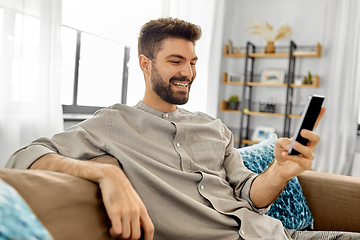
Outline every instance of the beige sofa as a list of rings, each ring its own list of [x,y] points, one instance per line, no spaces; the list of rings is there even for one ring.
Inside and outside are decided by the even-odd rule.
[[[97,184],[86,180],[63,174],[45,171],[33,170],[18,170],[4,169],[0,171],[0,177],[15,188],[19,192],[53,236],[56,240],[83,239],[89,240],[108,239],[112,239],[108,233],[110,226],[110,222],[108,218],[102,202],[101,193]],[[314,228],[317,230],[339,230],[360,232],[360,178],[329,174],[308,171],[299,176],[299,180],[303,188],[304,194],[309,205],[314,218]],[[96,161],[118,165],[117,160],[108,155],[93,159]]]

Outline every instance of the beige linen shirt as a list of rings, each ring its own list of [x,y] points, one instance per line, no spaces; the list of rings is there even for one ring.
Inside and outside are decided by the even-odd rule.
[[[146,206],[155,227],[154,239],[222,239],[288,239],[281,222],[263,214],[270,208],[257,209],[251,201],[249,195],[252,182],[257,175],[248,170],[243,164],[240,154],[234,147],[232,134],[221,121],[202,113],[192,113],[180,108],[170,113],[159,112],[147,106],[141,101],[134,107],[119,104],[97,111],[92,118],[84,121],[62,133],[54,135],[51,139],[41,138],[33,142],[28,146],[17,151],[7,162],[6,167],[22,169],[26,169],[41,156],[54,152],[69,157],[81,160],[87,160],[94,157],[109,154],[118,159],[126,175]]]

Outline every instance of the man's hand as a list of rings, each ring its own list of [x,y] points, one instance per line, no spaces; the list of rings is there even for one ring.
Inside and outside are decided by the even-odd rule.
[[[280,177],[286,180],[291,180],[291,178],[300,174],[304,171],[309,169],[315,156],[313,154],[315,147],[319,142],[320,138],[317,134],[309,130],[303,129],[300,133],[301,136],[309,140],[309,141],[306,147],[296,141],[293,145],[294,149],[301,153],[300,155],[289,155],[288,152],[292,139],[282,138],[277,141],[275,145],[275,151],[274,149],[275,159],[274,164],[277,164],[281,169],[280,173]],[[314,127],[314,130],[323,116],[325,112],[325,108],[322,107]]]
[[[275,156],[274,167],[279,167],[279,174],[280,180],[288,181],[295,176],[300,174],[311,167],[314,157],[313,153],[318,142],[319,142],[320,138],[317,134],[311,131],[303,129],[300,134],[303,137],[309,140],[308,146],[304,146],[297,142],[292,145],[294,149],[301,153],[300,155],[289,155],[288,152],[290,146],[291,140],[287,138],[282,138],[278,140],[275,144],[275,148],[274,152]]]
[[[99,181],[99,185],[102,192],[104,204],[111,222],[112,226],[109,233],[114,237],[118,237],[121,239],[139,239],[141,236],[141,227],[143,228],[145,236],[144,235],[145,240],[149,240],[153,239],[154,227],[152,222],[148,214],[145,206],[122,171],[119,168],[108,165],[110,169],[106,169],[106,175]]]
[[[288,155],[288,150],[292,139],[282,138],[277,140],[274,151],[275,159],[272,165],[255,179],[251,187],[250,193],[250,197],[253,203],[259,208],[267,206],[274,202],[288,182],[295,176],[297,176],[311,167],[314,156],[313,152],[320,139],[316,133],[308,130],[302,130],[300,134],[303,137],[309,140],[307,146],[302,145],[296,141],[293,145],[294,149],[301,153],[300,155]],[[325,112],[325,108],[322,108],[314,128],[314,130]]]

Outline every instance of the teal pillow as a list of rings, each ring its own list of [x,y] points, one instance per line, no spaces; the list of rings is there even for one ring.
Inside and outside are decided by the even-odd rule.
[[[41,223],[31,210],[26,203],[14,188],[2,180],[0,178],[0,240],[18,240],[30,239],[49,240],[54,240],[50,234],[47,230]]]
[[[311,226],[313,222],[313,218],[305,198],[303,194],[302,189],[297,177],[294,177],[288,184],[278,199],[273,204],[267,214],[268,215],[281,221],[286,229],[303,229]],[[274,148],[277,137],[275,134],[258,144],[238,149],[238,151],[241,155],[245,166],[250,170],[258,174],[262,173],[274,160]]]

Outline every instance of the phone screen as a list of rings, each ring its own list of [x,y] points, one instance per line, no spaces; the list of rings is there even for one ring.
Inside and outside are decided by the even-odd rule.
[[[316,95],[311,95],[308,100],[306,104],[299,123],[295,131],[295,134],[292,141],[288,152],[290,156],[291,155],[296,155],[300,154],[300,153],[292,148],[294,142],[296,141],[306,146],[308,142],[308,140],[299,135],[302,129],[313,130],[315,124],[319,114],[320,113],[322,104],[324,100],[324,96]]]

